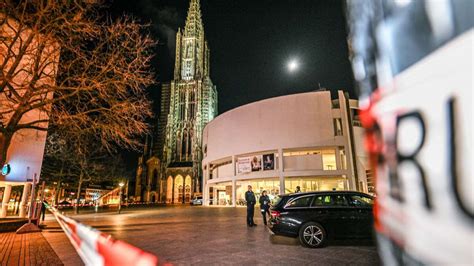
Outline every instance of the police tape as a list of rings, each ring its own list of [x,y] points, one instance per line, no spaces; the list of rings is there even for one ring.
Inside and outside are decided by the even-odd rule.
[[[60,213],[53,207],[49,206],[48,208],[53,214],[85,265],[104,266],[122,265],[139,266],[150,266],[158,265],[158,258],[152,254],[146,252],[123,241],[113,239],[112,237],[88,226],[82,224]]]
[[[93,203],[79,203],[81,204],[73,203],[69,203],[67,204],[56,204],[51,206],[54,206],[55,208],[60,207],[60,208],[65,207],[88,207],[95,206],[93,207],[101,206],[105,206],[112,205],[114,206],[118,204],[104,204],[100,205]],[[125,204],[126,206],[137,205],[160,205],[160,203],[146,202],[130,202]]]

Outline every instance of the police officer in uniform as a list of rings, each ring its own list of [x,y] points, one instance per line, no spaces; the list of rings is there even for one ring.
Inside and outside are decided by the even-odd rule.
[[[263,215],[263,221],[266,226],[267,224],[267,219],[266,214],[270,215],[269,209],[270,207],[270,199],[268,195],[267,194],[266,190],[263,190],[262,194],[259,199],[260,206],[262,217]]]
[[[245,194],[245,198],[247,205],[247,226],[249,227],[256,226],[253,219],[254,215],[254,207],[256,203],[256,198],[254,193],[252,190],[252,186],[250,185],[248,186],[248,190]]]

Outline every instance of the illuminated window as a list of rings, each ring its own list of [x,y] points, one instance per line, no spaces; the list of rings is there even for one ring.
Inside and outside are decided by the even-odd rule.
[[[285,178],[285,193],[294,193],[297,191],[297,187],[299,187],[299,191],[304,192],[319,191],[342,190],[347,189],[345,180],[344,176],[327,176],[325,177],[289,177]]]
[[[283,156],[297,156],[310,155],[321,154],[321,151],[319,150],[305,150],[303,151],[292,151],[284,152]]]
[[[323,169],[326,170],[335,170],[337,169],[336,164],[336,159],[335,150],[324,150],[322,151]]]

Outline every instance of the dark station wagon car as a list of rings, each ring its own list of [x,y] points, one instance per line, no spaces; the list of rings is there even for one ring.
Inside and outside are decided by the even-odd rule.
[[[302,245],[314,248],[323,246],[328,239],[364,238],[370,239],[372,237],[373,218],[372,213],[373,197],[364,193],[349,191],[320,191],[313,192],[289,194],[283,195],[279,198],[271,209],[271,217],[269,220],[269,227],[274,234],[294,237],[298,237]]]

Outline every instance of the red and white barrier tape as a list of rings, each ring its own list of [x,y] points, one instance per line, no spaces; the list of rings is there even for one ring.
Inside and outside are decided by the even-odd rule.
[[[82,224],[60,213],[55,208],[51,207],[49,208],[73,245],[81,258],[86,265],[110,266],[115,265],[146,266],[157,265],[159,261],[157,257],[123,241],[113,239],[112,237],[88,226]]]

